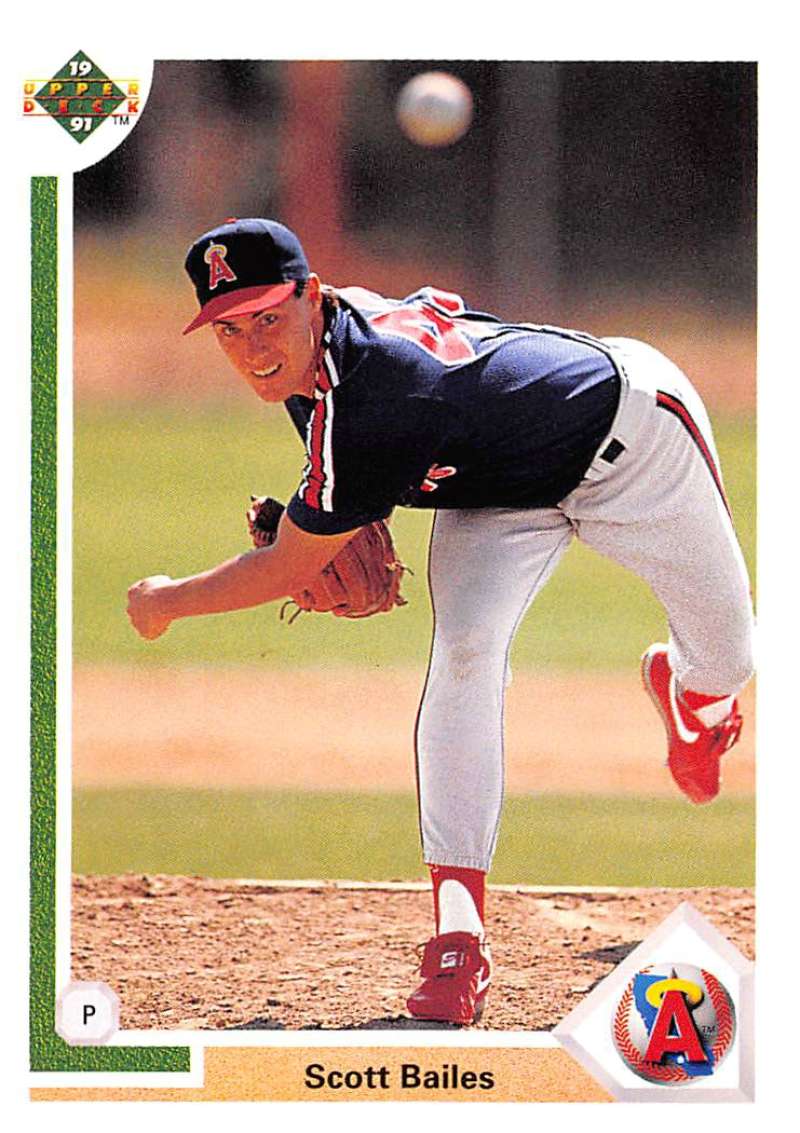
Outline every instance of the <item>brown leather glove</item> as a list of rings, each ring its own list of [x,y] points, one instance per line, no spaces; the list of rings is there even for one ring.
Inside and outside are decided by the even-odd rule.
[[[388,526],[379,520],[358,529],[350,540],[325,567],[311,586],[296,593],[281,610],[282,618],[287,605],[294,603],[297,608],[290,621],[302,611],[331,612],[336,616],[352,618],[367,617],[380,612],[388,612],[407,603],[399,592],[403,573],[408,569],[398,560]],[[275,541],[284,505],[271,497],[251,497],[251,506],[246,513],[251,537],[255,547],[267,546]]]

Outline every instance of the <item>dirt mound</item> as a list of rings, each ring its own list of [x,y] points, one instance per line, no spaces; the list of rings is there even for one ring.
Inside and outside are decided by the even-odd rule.
[[[304,882],[215,881],[200,877],[130,876],[74,878],[72,918],[72,977],[77,980],[101,980],[113,987],[121,999],[121,1026],[125,1029],[410,1029],[425,1026],[408,1019],[403,999],[416,984],[416,946],[430,935],[431,897],[425,885]],[[754,898],[748,889],[618,889],[584,891],[490,887],[487,928],[497,968],[493,994],[479,1028],[486,1030],[549,1030],[683,901],[689,901],[749,958],[754,956]]]

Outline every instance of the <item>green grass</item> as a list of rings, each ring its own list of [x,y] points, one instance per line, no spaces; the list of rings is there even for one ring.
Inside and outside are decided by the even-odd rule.
[[[75,427],[74,588],[74,654],[78,661],[168,665],[189,664],[353,665],[370,667],[425,664],[429,649],[430,613],[425,576],[430,513],[398,509],[394,525],[401,556],[416,573],[404,583],[410,605],[389,615],[359,622],[304,615],[290,628],[278,621],[276,604],[251,611],[179,622],[156,643],[145,643],[135,636],[124,613],[127,586],[141,576],[163,572],[177,577],[208,567],[247,548],[244,513],[251,490],[288,498],[297,483],[302,464],[301,444],[282,409],[142,406],[94,408],[78,404]],[[614,670],[631,666],[649,642],[665,633],[665,616],[643,581],[575,543],[521,626],[512,658],[518,667]],[[755,531],[755,427],[750,417],[714,422],[728,491],[749,566],[753,570]]]
[[[284,878],[412,879],[426,877],[419,848],[416,801],[412,794],[263,792],[155,789],[82,790],[75,793],[73,821],[73,869],[78,873],[157,872],[221,877]],[[680,799],[545,795],[512,797],[506,800],[495,864],[489,879],[495,883],[558,885],[683,886],[752,886],[754,867],[754,807],[751,799],[724,798],[705,808],[693,808]]]

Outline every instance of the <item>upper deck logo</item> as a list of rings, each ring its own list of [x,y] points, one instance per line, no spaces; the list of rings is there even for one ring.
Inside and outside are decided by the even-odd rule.
[[[27,117],[53,117],[77,142],[82,143],[109,117],[126,126],[132,125],[139,113],[139,81],[131,78],[112,80],[82,51],[78,51],[51,79],[45,81],[32,79],[24,82],[23,114]]]
[[[613,1020],[613,1036],[617,1051],[631,1070],[646,1081],[669,1085],[679,1085],[712,1075],[730,1050],[735,1035],[735,1011],[732,999],[723,985],[708,971],[689,965],[650,965],[637,973],[627,986],[620,1000]]]

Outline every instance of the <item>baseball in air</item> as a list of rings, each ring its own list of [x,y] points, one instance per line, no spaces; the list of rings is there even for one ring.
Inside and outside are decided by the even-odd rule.
[[[431,71],[418,74],[404,85],[399,94],[396,106],[396,116],[401,129],[412,142],[425,147],[440,147],[452,144],[464,136],[470,125],[473,111],[473,100],[469,87],[461,80],[448,72]]]

